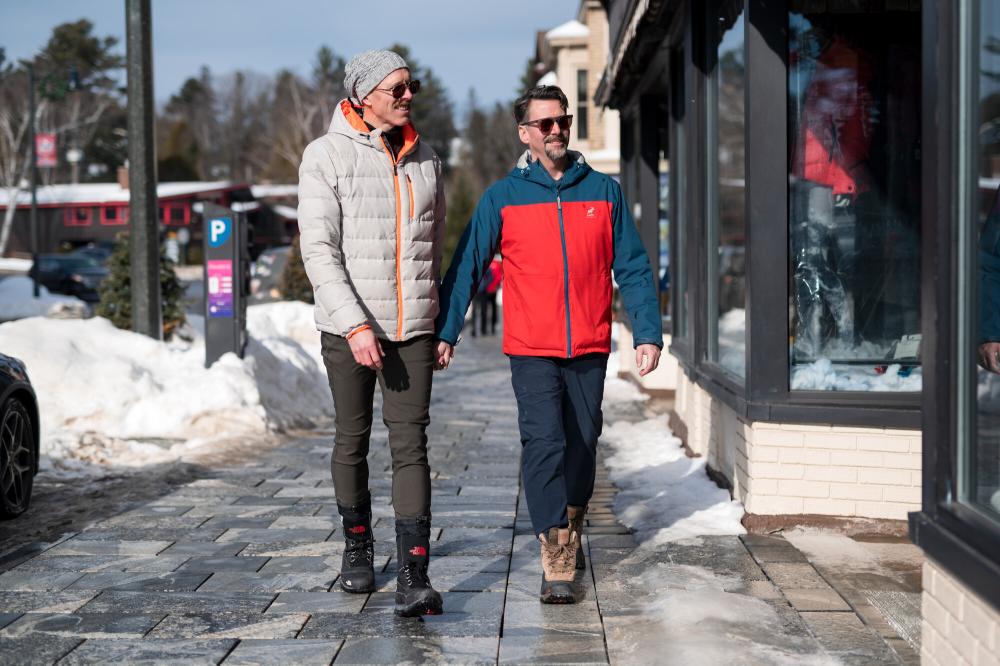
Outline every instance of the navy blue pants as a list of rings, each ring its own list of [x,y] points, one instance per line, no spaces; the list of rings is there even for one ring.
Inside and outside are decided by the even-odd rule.
[[[522,448],[522,475],[529,512],[535,534],[540,534],[553,527],[566,527],[568,523],[566,505],[586,506],[593,492],[596,468],[596,449],[603,423],[601,407],[608,358],[607,354],[591,354],[571,359],[510,355],[512,383],[518,406],[518,417]]]

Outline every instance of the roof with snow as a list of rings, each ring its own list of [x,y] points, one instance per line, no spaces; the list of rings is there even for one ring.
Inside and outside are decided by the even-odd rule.
[[[546,34],[546,39],[572,38],[589,37],[589,28],[579,21],[574,19],[549,30]]]
[[[127,203],[129,199],[129,189],[123,189],[118,183],[88,183],[41,186],[36,189],[38,205],[85,203]],[[167,198],[198,194],[206,194],[242,186],[228,181],[216,181],[212,182],[171,182],[159,183],[157,187],[157,198]],[[30,191],[20,191],[16,202],[19,207],[30,205],[31,201]],[[10,190],[0,190],[0,208],[6,208],[10,199]]]
[[[255,198],[278,197],[296,197],[298,193],[298,184],[263,184],[261,185],[252,185],[251,188],[252,193]]]

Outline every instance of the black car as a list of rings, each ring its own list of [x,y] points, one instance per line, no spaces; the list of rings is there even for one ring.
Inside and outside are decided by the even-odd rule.
[[[21,361],[0,353],[0,519],[12,518],[26,511],[30,503],[33,480],[38,468],[40,439],[39,420],[36,398],[24,365]]]
[[[37,280],[51,292],[70,295],[89,302],[99,302],[99,286],[110,272],[101,262],[92,257],[67,254],[40,255],[28,274],[30,278]]]

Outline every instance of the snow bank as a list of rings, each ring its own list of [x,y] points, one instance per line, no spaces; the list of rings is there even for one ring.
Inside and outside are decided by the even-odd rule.
[[[624,523],[635,530],[637,537],[643,546],[650,547],[670,541],[704,535],[734,535],[746,532],[740,522],[744,512],[742,504],[731,499],[728,491],[720,488],[707,477],[705,458],[687,458],[678,438],[672,435],[665,415],[636,423],[619,422],[605,428],[603,437],[614,453],[605,459],[612,480],[619,489],[615,502],[615,512]]]
[[[26,276],[11,276],[0,279],[0,322],[32,317],[48,316],[53,317],[75,317],[79,318],[90,316],[91,308],[87,303],[74,297],[52,294],[45,287],[40,285],[39,299],[34,298],[33,291],[34,281]]]
[[[74,461],[112,465],[141,465],[179,457],[185,452],[214,439],[256,435],[325,423],[333,411],[319,349],[319,335],[312,326],[312,307],[305,304],[284,302],[249,307],[248,313],[249,342],[244,360],[227,353],[209,369],[204,368],[204,338],[196,331],[193,342],[161,342],[114,328],[106,319],[76,320],[25,319],[0,325],[0,350],[25,361],[38,398],[42,421],[43,457],[59,467],[72,468]]]
[[[901,367],[898,363],[889,365],[883,374],[877,373],[874,365],[856,365],[832,363],[829,359],[819,359],[812,363],[792,366],[791,388],[795,390],[879,391],[900,392],[909,391],[920,392],[922,384],[922,372],[920,368],[915,368],[906,376],[900,374]]]

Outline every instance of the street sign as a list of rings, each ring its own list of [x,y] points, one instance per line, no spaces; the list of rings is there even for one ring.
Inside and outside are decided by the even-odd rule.
[[[51,133],[39,133],[35,135],[36,145],[36,165],[40,168],[49,168],[57,166],[57,150],[56,135]]]

